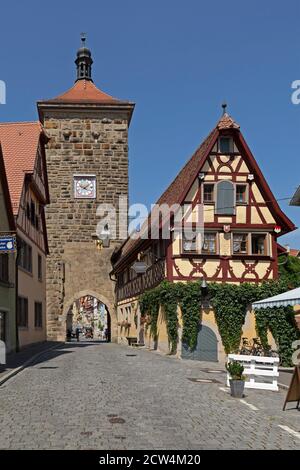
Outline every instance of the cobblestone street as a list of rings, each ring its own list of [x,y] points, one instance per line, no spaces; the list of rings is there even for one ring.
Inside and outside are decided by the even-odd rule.
[[[209,449],[300,449],[300,413],[294,409],[281,412],[286,392],[246,391],[244,401],[231,398],[224,389],[225,374],[200,371],[208,364],[180,360],[144,350],[138,350],[114,344],[85,342],[67,344],[44,354],[36,363],[0,386],[1,419],[0,449]],[[189,378],[216,379],[219,383],[194,383]],[[289,432],[278,425],[285,426],[296,433]]]

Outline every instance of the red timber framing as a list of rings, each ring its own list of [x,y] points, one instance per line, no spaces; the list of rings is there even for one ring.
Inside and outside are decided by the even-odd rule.
[[[266,233],[268,248],[262,255],[258,254],[218,254],[184,253],[173,252],[174,245],[172,241],[173,233],[171,228],[170,239],[167,243],[165,262],[166,268],[165,277],[170,281],[188,281],[205,278],[209,281],[241,283],[242,282],[261,282],[278,276],[277,259],[277,235],[274,230],[277,224],[281,227],[281,235],[296,229],[294,225],[281,210],[244,138],[238,126],[229,115],[225,114],[219,121],[215,129],[211,132],[157,202],[158,205],[163,204],[173,205],[190,203],[190,212],[194,209],[196,205],[203,202],[203,183],[216,185],[220,180],[229,180],[233,183],[235,190],[237,185],[245,185],[247,193],[246,201],[235,206],[245,206],[245,222],[241,223],[237,218],[237,210],[232,214],[215,214],[215,200],[212,204],[205,203],[206,208],[211,205],[211,209],[214,213],[212,221],[204,223],[204,230],[214,231],[219,235],[224,233],[224,224],[230,224],[230,232],[251,233]],[[113,273],[120,273],[128,263],[133,261],[141,248],[141,240],[127,240],[119,250],[113,261]],[[222,158],[220,153],[214,150],[220,136],[225,136],[233,139],[234,144],[232,152],[226,153],[227,159]],[[252,210],[256,211],[260,223],[254,222],[251,218]],[[195,190],[195,196],[192,200],[188,200],[188,195],[194,184]],[[253,187],[254,183],[261,196],[261,200],[257,200]],[[237,260],[240,264],[239,275],[235,271],[234,266]],[[268,223],[267,211],[271,216],[276,223]],[[215,266],[207,272],[208,264],[213,261]],[[161,220],[160,230],[163,226],[171,220]],[[202,171],[205,176],[204,180],[200,180],[199,175]],[[185,266],[183,275],[181,265],[183,261]],[[249,179],[249,174],[253,174],[253,180]],[[263,265],[263,270],[257,269]],[[246,165],[247,172],[242,163]],[[192,229],[195,225],[190,223]],[[206,171],[202,168],[206,165]],[[198,181],[198,187],[194,183]],[[240,157],[237,163],[236,158]]]

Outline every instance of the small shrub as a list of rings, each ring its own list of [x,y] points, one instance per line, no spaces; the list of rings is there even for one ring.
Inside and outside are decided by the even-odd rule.
[[[234,361],[227,363],[226,366],[225,366],[230,375],[232,380],[245,380],[245,377],[243,376],[244,368],[240,363],[236,361]]]

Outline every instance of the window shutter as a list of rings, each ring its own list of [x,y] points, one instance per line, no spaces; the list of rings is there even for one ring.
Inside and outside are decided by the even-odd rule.
[[[221,181],[217,186],[217,195],[216,214],[234,215],[235,213],[234,187],[233,183],[229,181]]]

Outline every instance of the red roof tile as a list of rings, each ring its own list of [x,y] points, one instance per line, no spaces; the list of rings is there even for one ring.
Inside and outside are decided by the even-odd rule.
[[[299,257],[300,253],[300,250],[298,249],[292,249],[292,247],[289,251],[289,255],[295,257]]]
[[[119,100],[105,93],[96,87],[92,81],[83,79],[75,82],[72,88],[71,88],[64,93],[52,99],[43,101],[41,102],[52,103],[76,103],[107,104],[111,104],[130,103],[128,102]]]
[[[0,123],[0,140],[2,149],[6,172],[9,189],[14,215],[18,214],[20,199],[26,173],[33,173],[37,152],[39,140],[41,135],[44,131],[40,122],[19,122],[14,123]]]
[[[240,128],[239,124],[235,122],[231,116],[226,113],[221,117],[216,127],[221,130],[222,129],[228,129],[233,128],[238,129]]]

